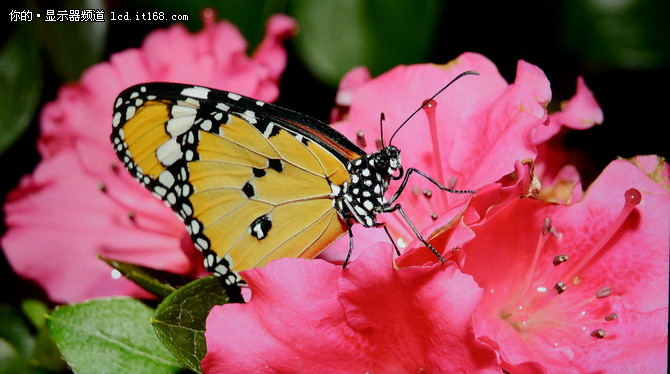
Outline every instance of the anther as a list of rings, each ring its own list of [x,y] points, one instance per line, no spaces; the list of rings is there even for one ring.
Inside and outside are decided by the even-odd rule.
[[[128,211],[127,215],[130,220],[134,222],[136,217],[136,212],[132,210]]]
[[[611,287],[607,286],[604,286],[597,290],[596,295],[597,299],[598,297],[599,299],[608,297],[612,292],[612,291]]]
[[[112,171],[112,172],[117,173],[118,173],[119,169],[119,167],[117,163],[113,162],[110,165],[110,167]]]
[[[96,188],[100,191],[104,193],[108,192],[107,191],[106,185],[103,182],[99,181],[98,181],[96,185]]]
[[[365,133],[361,130],[359,130],[356,134],[356,140],[358,145],[363,148],[367,146],[367,143],[364,134]]]
[[[431,215],[430,215],[433,220],[434,221],[438,219],[438,215],[434,212],[432,212]]]
[[[609,314],[604,317],[605,321],[612,321],[618,319],[618,314],[616,313],[613,313]]]
[[[423,191],[423,195],[427,198],[431,198],[432,196],[432,191],[428,189],[424,189]]]
[[[561,294],[567,290],[567,286],[564,282],[560,281],[555,284],[554,289],[558,292],[556,293]]]
[[[544,220],[542,228],[542,233],[543,235],[547,235],[552,227],[551,224],[552,223],[551,218],[548,217],[544,219]]]
[[[602,329],[597,329],[591,332],[591,336],[596,337],[594,338],[602,339],[606,337],[607,335],[607,333]]]
[[[555,257],[554,258],[552,262],[554,266],[557,266],[567,261],[568,260],[568,256],[566,255],[559,255]]]

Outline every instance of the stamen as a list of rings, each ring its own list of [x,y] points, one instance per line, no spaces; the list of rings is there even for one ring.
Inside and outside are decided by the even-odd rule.
[[[613,313],[609,314],[604,317],[605,321],[612,321],[618,319],[618,314],[616,313]]]
[[[421,193],[418,186],[412,186],[412,194],[419,199],[419,203],[424,209],[429,212],[430,216],[433,221],[437,220],[438,216],[430,199],[433,195],[432,191],[428,189],[424,189]],[[420,198],[422,194],[425,199]]]
[[[111,170],[116,174],[118,173],[120,169],[117,163],[113,162],[110,165]]]
[[[591,332],[591,336],[596,337],[594,338],[602,339],[606,337],[607,335],[607,333],[602,329],[597,329]]]
[[[557,294],[561,294],[567,290],[567,286],[564,282],[560,281],[555,284],[554,289],[559,293]]]
[[[603,233],[598,241],[590,250],[579,262],[564,279],[571,279],[587,265],[593,257],[595,257],[605,246],[622,226],[637,204],[641,203],[641,193],[636,189],[632,188],[627,190],[624,195],[625,201],[624,205],[619,215],[608,227],[605,233]]]
[[[130,220],[130,221],[135,222],[136,214],[137,213],[133,210],[129,210],[131,211],[128,211],[127,215]]]
[[[214,9],[209,7],[204,9],[201,12],[201,19],[203,22],[204,26],[208,29],[212,29],[213,28],[216,21],[216,13]]]
[[[524,281],[523,286],[520,288],[521,292],[517,297],[522,297],[526,294],[529,289],[531,282],[533,278],[536,274],[536,270],[539,260],[541,254],[548,237],[544,232],[548,222],[551,223],[551,218],[545,218],[541,231],[544,235],[539,235],[538,241],[536,245],[532,260],[529,268],[526,273],[526,277]]]
[[[596,297],[599,299],[608,297],[612,292],[612,291],[611,287],[607,286],[599,288],[596,293]]]
[[[555,257],[552,262],[554,266],[557,266],[567,261],[568,260],[568,256],[566,255],[559,255]]]
[[[445,177],[443,168],[441,163],[443,159],[441,152],[438,134],[436,115],[437,103],[435,100],[431,99],[424,102],[423,109],[426,114],[428,120],[433,150],[433,159],[437,161],[435,167],[437,170],[437,181],[444,185]],[[446,206],[445,201],[443,201],[443,194],[439,194],[440,196],[439,206]]]
[[[551,218],[547,217],[546,217],[543,223],[542,229],[542,233],[543,235],[547,235],[548,234],[551,227]]]
[[[108,192],[107,191],[107,188],[105,184],[103,183],[104,182],[98,181],[96,185],[96,188],[100,191],[104,193]]]
[[[356,141],[358,145],[362,148],[365,148],[367,145],[366,138],[365,140],[364,132],[361,130],[359,130],[356,134]]]

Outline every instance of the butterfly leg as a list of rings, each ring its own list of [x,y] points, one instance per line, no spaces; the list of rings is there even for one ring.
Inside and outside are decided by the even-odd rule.
[[[393,248],[395,248],[395,251],[396,255],[400,256],[400,250],[396,244],[395,245],[395,241],[391,235],[388,228],[385,223],[380,223],[374,226],[375,227],[383,227],[385,232],[386,232],[386,236],[388,236],[391,241],[391,244],[393,244]]]
[[[343,269],[346,269],[346,267],[349,261],[353,251],[354,245],[353,238],[352,225],[350,221],[346,220],[347,229],[349,237],[349,249],[346,257],[342,265]]]
[[[405,213],[401,205],[397,204],[385,210],[385,212],[389,212],[398,211],[403,218],[409,226],[417,238],[437,256],[441,263],[446,261],[442,255],[430,244],[422,237],[420,233],[409,219]]]
[[[400,186],[394,195],[389,199],[388,204],[389,206],[395,202],[399,197],[405,188],[412,173],[415,173],[425,178],[441,190],[446,191],[452,193],[457,193],[461,194],[466,193],[474,194],[477,192],[474,190],[458,190],[443,186],[438,182],[434,179],[423,172],[417,169],[413,168],[409,168],[402,181]]]

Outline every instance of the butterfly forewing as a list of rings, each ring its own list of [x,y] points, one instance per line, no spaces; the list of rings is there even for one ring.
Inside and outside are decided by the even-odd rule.
[[[204,253],[207,268],[233,282],[239,281],[235,272],[264,264],[278,257],[314,257],[329,244],[346,232],[348,226],[334,207],[333,190],[339,190],[349,179],[347,162],[366,154],[341,135],[321,122],[288,110],[232,93],[179,84],[152,83],[131,87],[120,94],[116,102],[112,138],[117,154],[131,174],[175,211],[184,222],[197,248]]]

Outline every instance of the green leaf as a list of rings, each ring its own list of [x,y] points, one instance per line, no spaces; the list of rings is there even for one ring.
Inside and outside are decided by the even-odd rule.
[[[442,3],[438,0],[413,0],[388,2],[383,0],[353,0],[331,1],[291,0],[290,5],[291,14],[297,19],[301,29],[295,40],[296,50],[305,64],[316,77],[328,84],[335,86],[343,75],[352,68],[358,66],[367,66],[373,75],[379,74],[399,64],[407,64],[425,61],[433,41],[433,36],[438,23]]]
[[[144,289],[160,298],[163,298],[174,292],[176,288],[185,284],[192,280],[182,275],[129,263],[99,256],[98,257],[117,270],[124,276],[137,284]]]
[[[132,373],[139,374],[176,373],[181,370],[181,366],[159,341],[149,323],[153,310],[136,299],[118,298],[98,299],[58,308],[47,317],[47,325],[52,337],[68,363],[76,373]]]
[[[204,358],[206,351],[206,345],[204,336],[206,319],[212,307],[216,305],[222,305],[229,302],[229,298],[221,283],[221,279],[213,276],[194,281],[174,292],[159,305],[152,319],[152,323],[157,334],[163,343],[184,366],[196,372],[201,373],[200,361]]]
[[[46,304],[39,300],[33,299],[25,299],[21,301],[21,309],[24,315],[28,318],[32,325],[35,329],[39,329],[45,326],[45,317],[48,312],[48,308]]]
[[[34,340],[27,325],[26,325],[20,312],[9,304],[2,304],[0,307],[0,338],[4,339],[11,346],[22,356],[29,356],[32,351],[34,343]]]
[[[62,358],[61,353],[52,339],[45,323],[37,332],[35,339],[35,344],[33,352],[30,358],[30,363],[33,367],[50,371],[60,371],[66,368],[66,365]]]
[[[49,337],[44,320],[45,305],[37,300],[23,300],[20,309],[6,304],[0,305],[0,374],[8,373],[15,374],[35,374],[47,371],[59,371],[65,369],[65,364],[62,360],[59,352]],[[29,320],[37,330],[35,335],[28,324]],[[21,308],[25,313],[20,313]]]
[[[27,360],[17,351],[15,346],[14,346],[4,338],[0,337],[0,374],[6,374],[29,373],[29,366]]]
[[[21,23],[0,51],[0,107],[0,135],[0,154],[4,153],[24,131],[31,122],[36,111],[42,88],[42,68],[36,34],[30,23]]]
[[[52,63],[63,80],[68,81],[76,81],[84,70],[100,60],[103,55],[109,22],[97,22],[65,21],[43,22],[46,12],[41,9],[42,17],[36,24],[39,29],[41,38]],[[62,10],[81,9],[105,9],[105,2],[101,0],[67,0],[57,8]],[[45,9],[54,9],[52,6]]]

